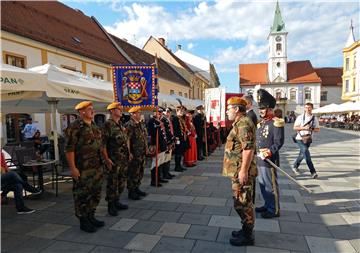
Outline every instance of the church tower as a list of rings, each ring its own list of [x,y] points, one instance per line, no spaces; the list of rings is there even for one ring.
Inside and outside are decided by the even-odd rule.
[[[270,32],[268,36],[269,47],[268,68],[268,77],[270,82],[287,82],[287,33],[285,29],[285,24],[282,18],[279,4],[277,1],[274,19],[272,27],[270,28]]]

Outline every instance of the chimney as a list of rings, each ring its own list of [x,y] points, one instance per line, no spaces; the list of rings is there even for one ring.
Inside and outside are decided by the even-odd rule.
[[[158,38],[159,41],[161,45],[166,46],[165,43],[165,39],[163,38]]]
[[[177,50],[181,50],[182,47],[181,44],[178,44],[177,46]]]

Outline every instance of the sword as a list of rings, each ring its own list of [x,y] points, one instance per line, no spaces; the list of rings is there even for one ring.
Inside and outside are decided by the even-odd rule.
[[[302,185],[295,179],[291,176],[278,166],[271,161],[271,160],[267,158],[263,159],[266,161],[273,167],[281,172],[289,179],[293,182],[295,183],[303,189],[309,193],[312,194],[312,190],[309,189]]]

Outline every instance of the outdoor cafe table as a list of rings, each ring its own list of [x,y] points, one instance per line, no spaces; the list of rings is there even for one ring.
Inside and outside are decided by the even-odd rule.
[[[47,165],[49,165],[53,166],[52,174],[53,172],[54,174],[54,168],[56,161],[57,160],[53,160],[43,159],[39,161],[37,160],[31,160],[23,164],[24,167],[37,167],[38,175],[38,181],[40,190],[44,190],[43,171],[43,167]]]

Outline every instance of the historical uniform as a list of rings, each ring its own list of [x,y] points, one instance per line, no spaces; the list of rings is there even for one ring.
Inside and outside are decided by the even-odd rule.
[[[165,179],[172,179],[174,176],[169,172],[170,170],[170,164],[172,155],[172,151],[174,144],[173,126],[171,120],[164,115],[163,114],[160,120],[164,124],[166,135],[167,144],[168,148],[166,152],[165,153],[164,162],[162,170],[164,180]],[[172,111],[170,108],[167,108],[164,113],[168,113]]]
[[[175,141],[175,148],[174,152],[175,156],[175,171],[177,171],[181,172],[185,170],[187,170],[186,169],[182,167],[181,162],[182,157],[184,153],[188,147],[187,140],[187,136],[186,123],[184,117],[185,116],[173,116],[172,119]],[[178,106],[176,110],[186,110],[186,108],[182,106]]]
[[[119,200],[121,193],[124,191],[127,179],[127,171],[129,158],[128,143],[128,136],[125,128],[122,124],[120,120],[116,122],[111,118],[106,121],[103,131],[103,138],[107,153],[109,158],[114,164],[111,168],[107,168],[107,179],[106,196],[106,200],[109,204],[109,214],[113,215],[117,215],[117,210],[127,209],[127,206],[120,203]],[[121,109],[117,103],[112,103],[107,107],[108,111],[116,108]]]
[[[102,226],[95,220],[94,222],[94,213],[100,201],[101,195],[101,190],[103,175],[103,166],[100,151],[103,144],[101,130],[92,122],[89,124],[85,123],[83,119],[78,119],[69,126],[66,131],[66,152],[74,152],[75,164],[80,173],[80,177],[76,180],[73,181],[73,193],[75,208],[75,215],[87,224],[89,220],[94,226]],[[92,102],[84,102],[77,105],[76,110],[80,110],[90,105]]]
[[[241,232],[233,232],[233,237],[245,236],[245,240],[253,241],[252,236],[255,220],[254,207],[252,199],[254,179],[257,175],[256,160],[254,156],[252,159],[248,171],[248,179],[246,184],[240,184],[238,177],[242,163],[243,155],[243,150],[255,150],[256,140],[255,131],[255,127],[250,118],[246,117],[245,112],[244,115],[236,118],[232,126],[232,128],[227,138],[225,149],[222,175],[231,178],[234,203],[234,207],[241,219],[243,225]],[[246,101],[238,97],[233,97],[228,100],[228,105],[242,105],[243,102],[246,106]]]
[[[129,163],[128,170],[128,176],[127,187],[129,191],[129,198],[134,199],[139,199],[139,195],[142,195],[139,187],[144,174],[145,158],[147,151],[148,146],[147,139],[147,135],[148,137],[146,126],[141,122],[137,122],[131,118],[128,123],[126,127],[128,135],[130,142],[130,151],[133,157]],[[134,107],[129,110],[130,113],[135,112],[140,110],[140,107]]]
[[[257,146],[260,153],[267,149],[266,154],[262,153],[263,157],[267,158],[279,166],[279,151],[284,142],[284,127],[285,123],[283,119],[275,118],[271,112],[270,114],[268,114],[259,121],[256,134],[257,138]],[[259,181],[261,193],[265,202],[265,205],[255,210],[262,213],[262,217],[267,218],[277,217],[280,215],[279,196],[279,189],[277,181],[277,171],[265,160],[258,157],[257,160],[257,165],[259,173],[258,181]],[[265,90],[260,89],[258,95],[258,104],[260,109],[265,108],[275,108],[276,100]]]
[[[199,111],[198,112],[194,117],[193,122],[196,132],[197,137],[196,138],[197,148],[197,152],[198,160],[202,160],[204,159],[203,155],[204,151],[204,147],[205,123],[206,119],[205,115],[200,111],[204,109],[205,108],[201,105],[195,108]]]

